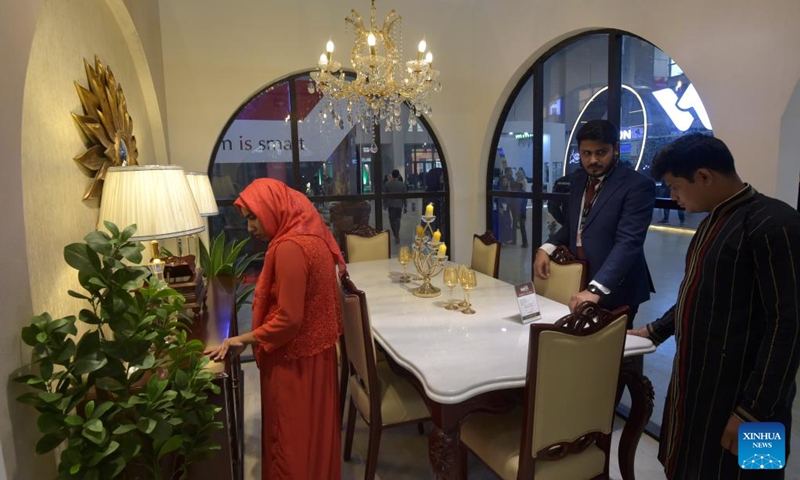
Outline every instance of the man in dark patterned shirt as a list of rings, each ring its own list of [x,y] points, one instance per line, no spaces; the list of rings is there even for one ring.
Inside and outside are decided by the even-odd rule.
[[[739,425],[744,422],[781,422],[785,427],[788,456],[792,405],[795,395],[800,346],[800,214],[787,204],[760,194],[737,175],[731,153],[722,141],[708,136],[692,134],[680,138],[660,151],[652,164],[652,174],[670,187],[671,197],[688,212],[710,212],[700,225],[687,251],[685,276],[680,287],[677,302],[663,317],[632,333],[651,338],[657,345],[674,334],[676,338],[676,351],[671,379],[664,410],[659,456],[669,480],[784,479],[784,470],[741,470],[737,461]]]

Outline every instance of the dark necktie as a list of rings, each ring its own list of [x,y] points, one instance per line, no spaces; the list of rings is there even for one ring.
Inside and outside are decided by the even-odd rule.
[[[589,177],[584,202],[583,211],[584,217],[588,216],[590,210],[591,210],[598,186],[600,182],[600,179],[595,177]]]
[[[587,184],[584,200],[581,218],[580,229],[582,231],[586,220],[593,205],[593,202],[597,192],[600,179],[595,177],[589,177]],[[581,245],[577,247],[578,258],[582,259],[586,258],[584,249],[582,243],[583,243],[581,238]]]

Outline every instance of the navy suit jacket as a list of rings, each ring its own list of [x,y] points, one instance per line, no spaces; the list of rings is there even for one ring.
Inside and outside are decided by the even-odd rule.
[[[586,220],[582,235],[583,250],[589,263],[589,281],[594,280],[610,290],[610,294],[602,297],[599,303],[602,307],[611,309],[626,305],[634,307],[649,299],[652,285],[644,254],[643,246],[652,217],[655,200],[655,185],[653,181],[619,161],[617,166],[609,173]],[[572,177],[566,220],[562,226],[547,242],[557,245],[567,245],[572,253],[577,256],[576,235],[582,208],[582,199],[588,175],[584,170],[578,170]]]

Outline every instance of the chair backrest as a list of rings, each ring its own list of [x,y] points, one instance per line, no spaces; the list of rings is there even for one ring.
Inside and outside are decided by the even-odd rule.
[[[368,225],[361,225],[345,233],[345,257],[348,263],[391,258],[390,239],[390,235],[388,230],[378,231]]]
[[[570,461],[570,455],[580,453],[593,445],[605,452],[606,469],[608,461],[614,409],[626,334],[627,319],[629,310],[625,307],[609,312],[590,302],[584,302],[576,310],[553,325],[533,324],[530,330],[528,369],[525,396],[525,416],[520,455],[520,478],[531,478],[537,461],[544,460]],[[523,469],[530,472],[531,477],[523,476]]]
[[[560,245],[551,256],[550,271],[549,279],[544,280],[534,276],[534,285],[536,293],[563,304],[569,304],[571,296],[585,289],[587,285],[588,262],[576,259],[571,253],[566,246]]]
[[[372,421],[377,421],[380,425],[380,387],[378,380],[376,365],[376,352],[369,319],[365,293],[357,288],[347,275],[341,279],[342,293],[343,317],[343,333],[348,360],[350,364],[350,378],[351,394],[354,401],[364,417]],[[376,418],[371,417],[375,411]]]
[[[483,235],[474,234],[473,238],[473,242],[471,266],[472,269],[493,277],[498,279],[501,244],[494,238],[491,232],[487,230]]]

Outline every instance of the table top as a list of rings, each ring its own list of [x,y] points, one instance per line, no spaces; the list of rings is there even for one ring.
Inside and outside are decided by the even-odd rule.
[[[398,364],[410,371],[419,379],[430,399],[443,404],[459,403],[485,392],[510,388],[521,388],[525,385],[530,324],[522,324],[513,285],[501,281],[477,272],[477,287],[470,295],[475,314],[469,315],[445,309],[450,293],[443,285],[441,274],[432,279],[432,284],[442,289],[442,296],[429,299],[416,297],[411,292],[421,282],[398,283],[403,269],[394,259],[349,263],[348,272],[356,287],[365,292],[375,339]],[[553,323],[570,312],[567,306],[538,295],[542,319],[535,323]],[[653,352],[656,348],[649,339],[627,335],[624,356],[634,356]],[[463,299],[463,290],[457,286],[453,292],[456,299]]]

